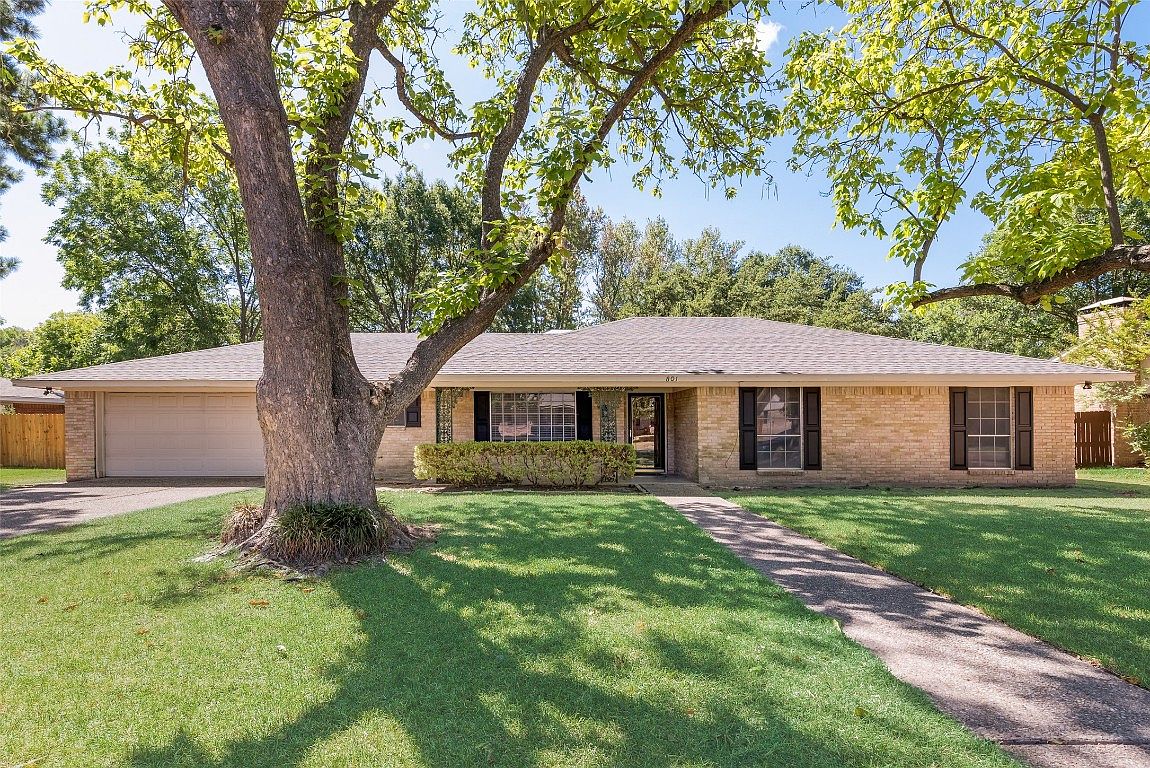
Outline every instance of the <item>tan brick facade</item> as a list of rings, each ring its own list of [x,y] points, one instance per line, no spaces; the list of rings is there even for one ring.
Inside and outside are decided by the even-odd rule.
[[[435,442],[436,416],[436,402],[434,390],[430,389],[424,391],[421,397],[421,415],[419,427],[390,426],[386,428],[375,458],[374,472],[376,479],[408,482],[413,480],[413,457],[415,448],[418,444]]]
[[[96,443],[97,435],[96,412],[96,393],[89,391],[67,391],[66,396],[65,429],[65,452],[66,476],[68,481],[91,479],[96,477]]]
[[[813,471],[740,470],[738,452],[738,407],[736,387],[698,389],[698,481],[707,485],[749,487],[803,485],[876,485],[945,486],[985,485],[1022,486],[1070,485],[1074,484],[1073,387],[1034,387],[1034,470],[951,470],[949,464],[949,408],[947,387],[822,387],[822,470]],[[691,477],[692,469],[681,462],[678,472]]]
[[[1123,433],[1124,427],[1130,423],[1142,424],[1150,423],[1150,398],[1144,397],[1134,401],[1120,403],[1115,406],[1113,414],[1114,432],[1113,436],[1114,454],[1114,465],[1120,467],[1130,467],[1145,466],[1147,458],[1135,452]]]
[[[669,454],[668,469],[675,474],[694,481],[699,481],[699,455],[697,442],[699,410],[699,397],[696,388],[669,393],[667,404],[667,415]]]
[[[750,487],[801,485],[911,485],[934,486],[990,485],[1070,485],[1074,483],[1073,387],[1033,387],[1034,391],[1034,471],[965,471],[949,469],[948,387],[822,387],[822,469],[817,471],[777,471],[739,470],[738,448],[738,389],[734,387],[705,387],[666,392],[666,452],[668,472],[708,485]],[[376,455],[375,475],[382,480],[411,481],[414,446],[436,441],[436,394],[431,388],[422,394],[420,427],[388,427]],[[97,399],[94,392],[68,391],[65,436],[68,480],[86,479],[97,475]],[[453,439],[458,442],[474,439],[473,395],[466,391],[453,408]],[[618,441],[626,440],[626,396],[622,396],[616,411]],[[601,438],[598,392],[592,401],[593,435]]]

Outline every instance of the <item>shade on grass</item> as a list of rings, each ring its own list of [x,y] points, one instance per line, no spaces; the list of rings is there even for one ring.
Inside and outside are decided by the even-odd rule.
[[[1018,629],[1090,659],[1145,686],[1150,684],[1150,490],[1144,470],[1106,470],[1086,472],[1076,489],[989,490],[843,490],[727,493],[733,501],[856,557],[992,615]]]
[[[876,659],[735,559],[665,506],[647,497],[625,494],[395,494],[394,504],[405,519],[442,524],[439,544],[377,566],[359,566],[304,585],[258,576],[229,577],[224,564],[194,564],[227,506],[251,493],[139,512],[51,535],[28,536],[0,543],[0,626],[4,627],[0,672],[0,766],[38,759],[37,766],[564,766],[1014,766],[1006,756],[936,712],[921,694],[892,678]]]

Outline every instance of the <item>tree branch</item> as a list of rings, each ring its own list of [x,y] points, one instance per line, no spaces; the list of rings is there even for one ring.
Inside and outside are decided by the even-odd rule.
[[[373,401],[378,415],[388,411],[382,405],[411,401],[429,384],[432,376],[424,372],[439,370],[454,354],[488,327],[495,315],[506,303],[554,253],[558,234],[564,226],[567,206],[597,148],[601,146],[637,96],[649,86],[659,71],[690,39],[704,25],[728,13],[738,0],[722,0],[708,8],[685,15],[674,33],[640,68],[603,117],[594,135],[584,143],[552,207],[546,233],[530,251],[515,277],[506,281],[481,299],[468,313],[448,320],[435,333],[419,342],[402,371],[385,381],[373,383]],[[513,115],[500,133],[504,143],[492,148],[491,156],[499,168],[494,173],[489,165],[486,183],[499,180],[493,191],[498,206],[503,167],[525,122],[535,83],[552,51],[551,47],[575,33],[577,25],[591,23],[588,17],[560,32],[558,37],[546,37],[531,54],[517,87],[516,107],[522,106],[523,116]],[[503,134],[513,122],[519,126],[513,136]]]
[[[377,34],[373,44],[376,51],[391,65],[395,72],[395,87],[398,100],[418,121],[438,136],[449,141],[462,141],[478,137],[480,132],[472,131],[465,132],[448,130],[436,120],[418,107],[413,101],[407,87],[407,79],[408,73],[406,65],[384,42]]]
[[[1004,296],[1024,304],[1033,305],[1044,297],[1080,282],[1096,278],[1107,273],[1124,269],[1150,273],[1150,244],[1134,245],[1113,245],[1100,255],[1084,260],[1057,275],[1037,282],[1020,284],[996,283],[978,283],[935,290],[912,303],[915,308],[946,300],[979,296]]]

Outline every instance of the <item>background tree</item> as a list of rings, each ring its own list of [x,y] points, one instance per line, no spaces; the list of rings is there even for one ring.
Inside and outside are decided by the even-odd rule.
[[[15,343],[8,347],[6,357],[0,357],[0,376],[12,378],[102,364],[118,359],[119,350],[108,342],[104,318],[99,313],[75,312],[56,312],[36,327],[23,339],[13,333]]]
[[[895,297],[920,304],[965,296],[1000,295],[1028,304],[1046,301],[1057,291],[1120,269],[1150,271],[1150,243],[1132,242],[1121,202],[1150,200],[1150,157],[1145,150],[1150,100],[1150,49],[1128,23],[1137,0],[1091,0],[1087,2],[986,0],[897,3],[890,0],[849,0],[840,6],[850,17],[840,31],[801,34],[789,47],[787,125],[797,134],[795,167],[824,167],[830,178],[840,224],[892,239],[891,255],[913,266],[911,282],[894,287]],[[923,268],[944,223],[966,202],[993,222],[1001,247],[981,252],[963,264],[964,285],[935,290],[922,279]]]
[[[1067,351],[1066,358],[1072,362],[1134,372],[1136,377],[1134,382],[1101,383],[1097,385],[1095,394],[1101,401],[1112,404],[1150,396],[1150,300],[1140,300],[1121,310],[1121,314],[1116,317],[1105,312],[1092,317],[1082,338]]]
[[[493,330],[509,332],[543,332],[556,329],[574,329],[587,321],[584,288],[589,270],[598,257],[599,240],[607,218],[601,208],[592,209],[582,195],[576,194],[568,206],[560,246],[546,265],[532,276],[525,286],[514,295],[497,315],[491,326]]]
[[[884,335],[898,334],[890,313],[875,297],[875,291],[866,287],[864,280],[859,274],[824,257],[819,257],[801,246],[787,245],[771,255],[752,251],[741,263],[736,274],[733,295],[734,314]]]
[[[756,251],[742,254],[743,243],[724,241],[718,229],[708,228],[695,239],[676,240],[664,219],[653,219],[641,230],[631,221],[605,223],[592,273],[591,315],[600,322],[635,316],[744,316],[891,335],[899,332],[889,312],[883,308],[858,274],[796,245],[786,246],[772,255]]]
[[[131,7],[148,18],[147,30],[131,46],[134,64],[152,68],[151,88],[122,67],[103,74],[71,75],[41,58],[27,40],[12,50],[45,74],[44,91],[65,108],[123,116],[139,142],[174,157],[194,174],[216,164],[215,151],[226,158],[237,177],[247,222],[264,329],[264,373],[256,392],[266,454],[265,518],[246,546],[277,557],[285,551],[277,520],[284,510],[304,504],[349,504],[377,511],[379,538],[402,543],[406,536],[392,516],[379,510],[371,466],[384,426],[424,389],[447,360],[491,323],[497,313],[558,248],[568,205],[583,176],[619,157],[634,162],[636,183],[652,183],[681,166],[719,185],[732,176],[760,173],[765,164],[763,140],[775,131],[776,112],[768,100],[766,62],[754,39],[763,5],[726,0],[656,5],[640,2],[511,3],[481,0],[453,36],[430,1],[365,0],[344,6],[315,1],[165,0],[166,13],[143,3]],[[342,247],[349,235],[343,200],[351,177],[372,169],[372,161],[422,137],[453,142],[452,163],[480,204],[481,242],[472,263],[441,280],[426,295],[433,312],[407,365],[383,382],[367,382],[351,351],[347,271]],[[437,59],[448,48],[479,69],[492,90],[491,97],[466,105],[458,99]],[[385,86],[368,86],[373,54],[392,70]],[[199,92],[191,75],[193,59],[206,75],[215,99]],[[389,118],[377,108],[392,97],[402,116]],[[108,21],[108,6],[97,4],[88,14],[99,23]]]
[[[30,332],[21,327],[13,326],[0,327],[0,377],[8,378],[8,360],[14,356],[20,349],[28,344],[30,339]]]
[[[43,169],[52,160],[52,144],[65,136],[65,124],[59,117],[36,110],[45,101],[31,85],[33,76],[15,57],[5,52],[0,54],[0,195],[23,177],[16,163],[38,170]],[[0,4],[0,44],[19,38],[35,38],[38,32],[30,19],[43,10],[44,0],[2,0]],[[0,256],[0,280],[15,269],[19,262],[14,256]],[[0,225],[0,243],[7,238],[7,230]]]
[[[908,312],[900,316],[898,323],[899,335],[914,340],[1040,358],[1056,357],[1074,342],[1073,326],[1069,326],[1063,317],[1042,308],[1024,305],[1005,297],[979,296],[957,299],[928,306],[920,313]]]
[[[136,357],[199,349],[259,338],[259,308],[252,282],[252,267],[243,213],[235,187],[228,177],[219,173],[195,185],[163,156],[146,155],[125,147],[103,145],[67,151],[57,164],[43,189],[44,201],[59,208],[59,216],[51,225],[45,240],[56,247],[65,272],[63,286],[79,291],[83,306],[102,310],[108,335],[124,355]]]
[[[419,172],[383,180],[380,190],[364,187],[356,207],[355,224],[345,246],[348,271],[352,279],[352,324],[361,331],[415,332],[430,318],[430,309],[422,297],[443,274],[464,267],[480,243],[479,206],[467,192],[439,181],[429,184]]]

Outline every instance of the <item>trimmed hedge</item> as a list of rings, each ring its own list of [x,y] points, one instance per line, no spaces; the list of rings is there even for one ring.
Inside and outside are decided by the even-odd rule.
[[[577,487],[626,481],[635,474],[636,456],[632,445],[587,441],[563,441],[559,442],[474,442],[423,444],[415,448],[414,474],[419,479],[457,485],[486,485],[503,484]]]

